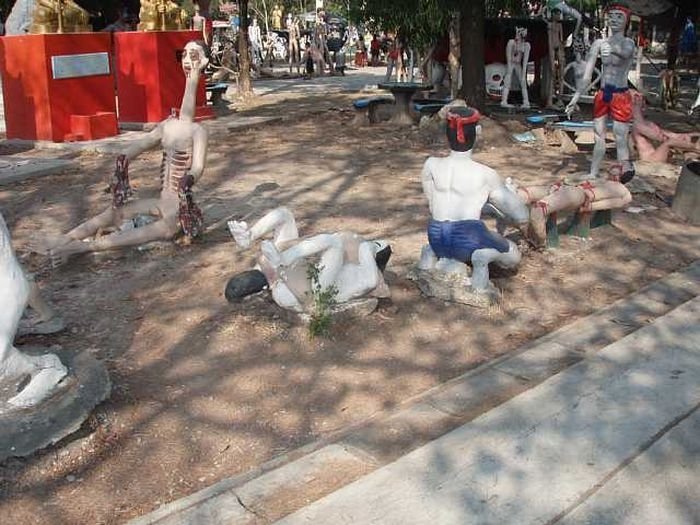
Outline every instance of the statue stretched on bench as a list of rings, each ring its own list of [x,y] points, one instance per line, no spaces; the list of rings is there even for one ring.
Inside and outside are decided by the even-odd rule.
[[[515,223],[525,226],[528,220],[528,210],[522,201],[512,192],[508,190],[500,176],[492,169],[472,159],[472,151],[476,141],[477,127],[480,115],[475,109],[464,107],[450,107],[447,113],[447,136],[451,151],[447,157],[431,157],[425,162],[422,173],[423,190],[428,200],[431,216],[428,228],[428,244],[423,249],[418,267],[420,271],[462,275],[466,276],[468,263],[472,265],[471,285],[472,291],[493,293],[494,289],[489,280],[489,263],[495,263],[508,269],[519,265],[521,255],[516,245],[495,232],[489,231],[481,220],[481,212],[484,205],[489,201]]]
[[[389,290],[383,278],[383,272],[391,254],[391,249],[386,241],[368,241],[351,232],[326,233],[300,238],[293,213],[283,206],[269,212],[250,227],[244,221],[229,221],[228,227],[238,246],[248,249],[253,241],[271,234],[273,240],[263,240],[260,246],[261,254],[258,260],[259,270],[244,273],[231,279],[227,287],[226,296],[229,301],[236,301],[245,296],[261,291],[265,286],[269,286],[274,301],[283,308],[300,313],[310,310],[312,299],[312,287],[317,284],[323,292],[334,286],[336,304],[341,305],[356,300],[369,297],[389,297]],[[319,272],[312,280],[309,268],[314,264]]]
[[[208,61],[204,44],[190,41],[185,47],[181,63],[187,79],[179,117],[172,116],[161,123],[145,137],[131,144],[117,160],[117,173],[113,185],[113,203],[111,208],[91,219],[65,234],[45,241],[38,246],[38,250],[49,254],[54,265],[62,263],[71,255],[82,253],[108,250],[147,243],[153,241],[171,239],[180,232],[191,238],[197,236],[202,226],[202,213],[192,200],[192,186],[200,178],[205,164],[208,138],[206,130],[194,120],[196,94],[201,74]],[[130,192],[128,181],[128,162],[143,152],[159,145],[163,148],[161,168],[161,191],[158,198],[145,198],[127,202]],[[131,219],[137,219],[141,216],[148,216],[152,221],[140,227],[119,230],[104,236],[92,238],[99,232],[107,228],[118,228]]]
[[[28,407],[36,405],[48,397],[58,388],[61,381],[67,374],[67,370],[56,355],[52,354],[33,356],[22,353],[12,345],[22,316],[28,301],[32,300],[31,305],[40,310],[44,304],[37,295],[38,289],[28,281],[16,258],[10,242],[10,236],[2,214],[0,214],[0,290],[2,290],[2,306],[0,310],[0,384],[7,388],[7,384],[20,386],[25,383],[22,389],[7,401],[12,407]],[[30,378],[28,382],[24,381],[26,376]]]
[[[529,239],[536,247],[543,247],[546,241],[547,233],[547,221],[549,217],[563,211],[590,213],[597,211],[619,209],[628,205],[632,199],[631,192],[618,180],[622,173],[622,166],[617,166],[613,177],[608,180],[585,181],[579,184],[566,184],[560,183],[549,185],[518,187],[509,180],[505,183],[511,191],[518,195],[521,200],[530,207],[530,218],[527,233]]]

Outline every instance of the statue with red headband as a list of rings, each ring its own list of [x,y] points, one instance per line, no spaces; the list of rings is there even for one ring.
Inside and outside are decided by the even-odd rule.
[[[632,118],[632,99],[628,87],[628,75],[635,53],[635,45],[633,40],[625,36],[625,30],[630,18],[630,9],[620,2],[614,2],[606,8],[607,24],[611,33],[609,37],[596,40],[592,45],[587,58],[583,80],[580,85],[585,86],[589,85],[598,57],[600,57],[602,65],[601,86],[594,99],[593,117],[594,121],[595,143],[589,178],[598,178],[601,163],[605,154],[605,139],[608,115],[612,118],[618,161],[622,166],[623,172],[620,182],[627,183],[634,175],[634,168],[630,160],[628,140]],[[570,115],[574,110],[582,92],[577,89],[565,111]]]
[[[471,287],[474,292],[489,292],[494,289],[489,280],[489,264],[494,263],[507,268],[516,267],[522,257],[516,245],[495,232],[489,231],[481,219],[482,208],[487,202],[491,203],[515,223],[525,227],[528,221],[528,209],[515,193],[508,189],[496,171],[472,159],[472,151],[475,144],[480,113],[474,109],[465,107],[451,107],[447,114],[447,136],[451,151],[447,157],[429,157],[425,163],[422,172],[422,186],[428,200],[431,216],[428,228],[428,244],[423,248],[418,270],[467,275],[467,264],[472,264]]]

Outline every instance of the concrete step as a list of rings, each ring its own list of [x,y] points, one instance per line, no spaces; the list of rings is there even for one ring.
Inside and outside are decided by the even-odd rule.
[[[700,465],[698,440],[689,438],[693,429],[699,426],[700,389],[700,298],[696,298],[567,370],[463,426],[297,512],[279,521],[279,525],[380,523],[384,525],[497,523],[537,524],[564,521],[570,523],[600,523],[598,517],[615,524],[609,509],[619,510],[616,495],[627,500],[622,516],[630,519],[629,523],[689,523],[683,518],[700,515],[695,481],[689,482],[690,468]],[[651,479],[657,490],[646,499],[634,490]],[[654,511],[647,515],[635,508],[638,501],[647,504]],[[660,469],[654,458],[666,456],[668,469]],[[662,451],[648,451],[663,438]],[[607,483],[617,476],[616,485],[608,490]],[[677,482],[679,488],[670,487],[666,477]],[[681,437],[666,435],[675,428]],[[637,472],[627,466],[637,460]],[[677,499],[683,495],[684,507]]]
[[[273,459],[253,471],[221,481],[204,490],[166,505],[147,515],[132,521],[131,524],[269,523],[301,508],[459,427],[593,355],[602,349],[649,325],[675,308],[700,295],[700,260],[681,271],[671,274],[598,312],[564,327],[518,349],[409,400],[393,411],[380,413],[371,419],[340,431],[314,443]]]

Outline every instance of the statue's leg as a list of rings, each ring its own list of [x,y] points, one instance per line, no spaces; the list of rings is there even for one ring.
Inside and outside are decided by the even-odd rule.
[[[526,71],[522,70],[522,68],[518,68],[517,72],[520,83],[523,101],[522,107],[526,109],[530,108],[529,96],[528,92],[527,79],[526,75],[528,75]]]
[[[434,252],[429,244],[426,244],[421,250],[421,254],[420,259],[418,264],[418,268],[422,270],[429,270],[434,269],[437,262],[437,258]]]
[[[595,197],[591,205],[591,210],[595,211],[602,210],[622,208],[627,205],[632,201],[632,196],[629,190],[622,184],[614,182],[607,182],[609,183],[596,184],[593,190]]]
[[[79,241],[95,235],[101,229],[116,226],[121,219],[120,212],[110,208],[79,225],[65,234],[45,238],[32,245],[32,250],[37,252],[46,254],[63,246],[75,241]]]
[[[617,158],[619,163],[622,164],[623,173],[632,169],[632,164],[630,160],[629,141],[628,143],[630,128],[630,124],[623,122],[613,121],[613,131],[615,138],[617,153]]]
[[[605,155],[606,147],[606,143],[605,139],[607,130],[607,117],[605,116],[594,119],[594,146],[590,171],[589,173],[591,178],[596,178],[598,175],[600,170],[600,166]]]
[[[508,103],[508,99],[511,85],[512,81],[512,68],[508,68],[504,81],[504,85],[502,94],[501,107],[512,107],[512,105]]]
[[[244,248],[249,247],[252,242],[272,232],[274,245],[279,248],[281,244],[291,240],[298,239],[299,235],[293,214],[287,207],[279,207],[269,212],[256,222],[252,227],[248,228],[246,221],[228,221],[228,227],[236,242],[240,246]]]
[[[493,248],[484,248],[476,250],[472,253],[471,260],[473,269],[471,278],[472,286],[476,291],[486,291],[489,287],[489,271],[488,267],[489,263],[494,262],[504,267],[509,268],[517,266],[521,259],[521,255],[516,245],[512,241],[508,241],[509,248],[507,252],[502,252]]]
[[[128,218],[140,214],[147,214],[154,215],[159,213],[163,216],[156,221],[137,228],[113,233],[91,241],[73,241],[51,251],[52,262],[56,265],[60,264],[72,255],[90,252],[103,251],[147,243],[152,241],[172,239],[180,230],[180,226],[177,214],[177,208],[170,210],[161,210],[158,206],[161,201],[153,199],[145,199],[130,203],[123,207],[121,213],[122,218]]]
[[[375,258],[375,253],[372,249],[371,243],[366,241],[360,243],[358,250],[358,264],[343,264],[341,252],[340,267],[337,274],[334,278],[334,283],[338,290],[337,301],[342,303],[357,298],[362,297],[377,289],[379,293],[374,296],[388,297],[389,291],[380,272],[379,272]]]

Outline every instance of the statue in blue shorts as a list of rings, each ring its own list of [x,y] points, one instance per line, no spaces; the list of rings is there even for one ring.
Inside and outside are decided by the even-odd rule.
[[[426,160],[422,173],[422,186],[429,203],[431,217],[428,227],[428,244],[423,248],[419,265],[420,270],[432,270],[467,275],[467,263],[472,265],[471,286],[475,292],[488,291],[490,287],[488,265],[493,262],[507,268],[515,267],[522,257],[516,245],[495,232],[489,231],[480,219],[483,207],[488,201],[515,223],[524,227],[528,223],[529,213],[527,207],[514,192],[507,188],[496,171],[472,159],[472,150],[475,143],[480,115],[475,109],[464,107],[452,107],[447,114],[447,137],[452,151],[445,157],[431,157]]]

